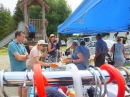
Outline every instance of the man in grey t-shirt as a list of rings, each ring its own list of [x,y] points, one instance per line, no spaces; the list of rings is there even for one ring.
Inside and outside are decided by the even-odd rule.
[[[95,55],[94,59],[95,65],[96,67],[100,67],[101,65],[105,63],[105,55],[107,54],[108,50],[108,48],[106,42],[102,40],[102,38],[101,34],[97,34],[96,37],[97,43],[96,41]]]

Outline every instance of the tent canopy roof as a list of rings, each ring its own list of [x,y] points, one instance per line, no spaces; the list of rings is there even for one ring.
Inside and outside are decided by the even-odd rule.
[[[83,0],[76,10],[60,25],[58,27],[58,33],[65,34],[82,33],[100,33],[117,32],[122,32],[130,30],[128,27],[130,24],[130,0]]]

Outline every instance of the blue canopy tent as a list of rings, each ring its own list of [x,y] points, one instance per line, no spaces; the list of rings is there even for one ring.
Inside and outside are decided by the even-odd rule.
[[[63,34],[84,33],[101,33],[116,32],[120,32],[129,31],[130,29],[130,0],[83,0],[79,6],[77,8],[62,24],[58,26],[58,33]]]

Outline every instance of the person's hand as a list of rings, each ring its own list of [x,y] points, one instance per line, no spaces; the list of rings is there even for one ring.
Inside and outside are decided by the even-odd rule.
[[[124,54],[124,58],[126,59],[127,58]]]
[[[29,55],[26,55],[26,59],[29,59]]]
[[[47,66],[51,66],[53,64],[51,63],[47,63]]]
[[[29,59],[29,56],[27,52],[24,53],[24,54],[26,57],[26,59]]]
[[[72,59],[67,59],[66,62],[68,63],[72,63]]]
[[[45,56],[45,59],[48,60],[48,56]]]
[[[26,54],[25,57],[26,55],[26,60],[29,59],[29,55]]]
[[[48,52],[43,52],[42,55],[42,57],[46,57],[47,53]]]
[[[26,53],[25,51],[24,55],[28,55],[27,51]]]

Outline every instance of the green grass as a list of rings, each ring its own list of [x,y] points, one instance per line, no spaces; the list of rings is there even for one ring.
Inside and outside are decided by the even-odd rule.
[[[124,64],[124,66],[130,66],[130,64]]]
[[[7,55],[8,53],[7,48],[1,48],[0,51],[0,55]],[[66,48],[66,46],[61,46],[61,51],[64,52],[65,52]]]
[[[62,52],[65,52],[66,48],[66,46],[61,46],[61,48],[60,48]]]
[[[7,55],[8,53],[7,48],[1,48],[0,51],[0,55]]]

